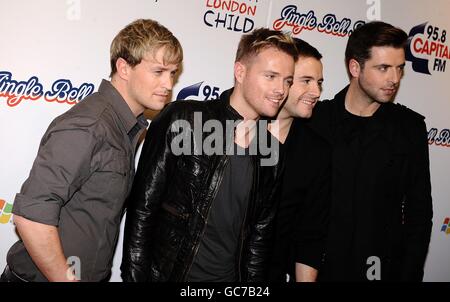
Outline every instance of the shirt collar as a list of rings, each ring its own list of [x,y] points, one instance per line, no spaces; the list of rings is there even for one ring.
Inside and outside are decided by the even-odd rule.
[[[141,130],[146,128],[148,125],[149,124],[147,120],[144,115],[145,114],[142,114],[137,117],[137,122],[133,127],[128,133],[128,134],[130,141],[133,141],[135,137]]]

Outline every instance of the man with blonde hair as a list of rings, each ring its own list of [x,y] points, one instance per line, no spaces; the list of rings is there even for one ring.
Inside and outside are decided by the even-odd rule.
[[[111,82],[103,80],[97,93],[88,97],[54,120],[44,135],[29,177],[16,197],[13,209],[15,225],[21,238],[8,252],[6,268],[0,281],[103,281],[108,279],[125,200],[129,193],[134,176],[134,156],[139,137],[147,123],[142,114],[146,108],[160,111],[167,102],[183,55],[180,43],[167,28],[154,21],[140,19],[130,24],[120,31],[111,44]]]

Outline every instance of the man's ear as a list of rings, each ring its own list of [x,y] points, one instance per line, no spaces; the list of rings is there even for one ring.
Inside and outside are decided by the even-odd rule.
[[[234,74],[236,82],[241,84],[242,83],[247,71],[247,66],[241,62],[237,61],[239,62],[235,62],[234,67]]]
[[[354,59],[350,59],[348,64],[349,64],[348,68],[350,73],[352,77],[357,78],[358,78],[361,72],[361,66],[358,61],[357,61]]]
[[[116,66],[117,74],[120,78],[124,80],[128,80],[130,72],[131,67],[123,58],[119,57],[116,62]]]

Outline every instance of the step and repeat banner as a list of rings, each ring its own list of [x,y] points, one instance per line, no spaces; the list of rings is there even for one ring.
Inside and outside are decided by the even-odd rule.
[[[450,0],[346,0],[342,1],[326,0],[104,0],[20,0],[12,1],[0,0],[0,119],[0,271],[5,266],[7,250],[18,238],[13,225],[11,211],[15,195],[27,177],[36,154],[41,137],[52,120],[88,95],[97,90],[102,78],[109,79],[109,46],[113,38],[125,25],[138,18],[155,19],[170,29],[179,39],[183,47],[185,56],[181,74],[174,88],[172,99],[183,98],[202,100],[215,97],[233,85],[233,63],[238,42],[242,34],[259,27],[267,27],[290,32],[316,46],[323,55],[325,84],[322,99],[330,98],[348,83],[344,60],[344,52],[347,39],[352,30],[361,23],[373,20],[382,20],[402,28],[409,34],[407,61],[404,77],[396,101],[426,116],[429,140],[434,217],[432,237],[425,269],[425,281],[450,281],[450,187],[448,177],[450,169],[450,66],[449,60]],[[112,281],[121,281],[119,272],[122,238],[121,232],[114,260]]]

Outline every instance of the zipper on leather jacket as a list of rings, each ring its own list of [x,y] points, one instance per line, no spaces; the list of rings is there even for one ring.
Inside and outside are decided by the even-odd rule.
[[[250,198],[248,202],[242,223],[241,229],[240,244],[238,256],[238,267],[237,265],[238,273],[238,282],[242,282],[242,275],[241,266],[242,254],[244,242],[244,232],[246,223],[247,215],[253,195],[257,193],[256,192],[255,183],[259,183],[260,182],[255,182],[256,173],[255,168],[255,160],[253,157],[251,161],[252,163],[252,186],[251,191],[249,196]],[[256,203],[256,197],[255,199],[254,197],[255,201]]]
[[[193,256],[187,269],[184,274],[184,281],[186,281],[186,278],[191,269],[194,260],[198,252],[199,246],[200,246],[200,242],[203,237],[206,230],[207,224],[209,218],[209,214],[212,206],[212,203],[215,199],[219,188],[222,182],[224,173],[224,168],[225,166],[228,162],[228,156],[225,156],[225,159],[217,169],[222,171],[222,173],[219,180],[218,181],[213,193],[212,197],[212,201],[211,200],[210,205],[206,214],[205,223],[201,233],[195,243],[195,248]]]
[[[244,242],[244,234],[245,226],[247,215],[249,205],[247,205],[247,206],[241,228],[240,237],[240,243],[238,257],[237,270],[238,268],[238,282],[242,282],[242,275],[241,266],[242,254]]]
[[[401,224],[404,225],[405,225],[406,219],[405,221],[406,217],[406,195],[403,195],[401,203]]]

